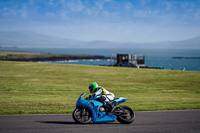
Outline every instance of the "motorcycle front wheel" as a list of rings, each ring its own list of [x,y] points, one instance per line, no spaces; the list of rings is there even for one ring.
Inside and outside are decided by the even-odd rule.
[[[134,111],[130,108],[126,106],[121,106],[120,108],[125,112],[123,113],[118,116],[117,115],[117,119],[120,123],[124,124],[128,124],[132,123],[135,119],[135,115]]]
[[[72,115],[75,122],[81,124],[85,124],[90,123],[92,119],[91,114],[89,110],[89,109],[82,107],[84,108],[77,108],[74,110]]]

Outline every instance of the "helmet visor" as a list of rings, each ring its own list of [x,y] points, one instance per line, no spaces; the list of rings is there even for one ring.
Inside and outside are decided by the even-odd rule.
[[[94,86],[92,85],[89,86],[90,93],[94,92],[93,91]]]

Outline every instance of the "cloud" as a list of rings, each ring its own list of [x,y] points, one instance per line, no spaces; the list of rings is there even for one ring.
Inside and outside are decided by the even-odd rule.
[[[24,6],[23,4],[21,9],[18,9],[18,11],[21,17],[26,18],[27,17],[29,12],[28,13],[27,5],[24,4]]]
[[[6,7],[6,6],[1,9],[0,10],[1,16],[6,17],[19,17],[26,18],[28,16],[28,12],[27,7],[26,5],[23,5],[19,7],[18,6],[12,7],[14,8],[10,8]]]
[[[47,12],[46,15],[47,17],[51,18],[55,17],[55,14],[52,12]]]
[[[158,10],[154,10],[149,9],[145,10],[135,10],[133,11],[133,15],[135,18],[136,19],[147,19],[151,21],[153,20],[153,22],[156,18],[156,22],[160,17],[160,11]],[[144,23],[146,23],[145,20]]]
[[[132,3],[128,2],[126,4],[125,2],[125,7],[128,11],[132,11],[131,10],[133,7]]]
[[[104,5],[104,1],[97,1],[96,0],[95,5],[97,8],[102,10]]]
[[[72,12],[81,12],[85,7],[82,2],[83,1],[77,0],[60,0],[61,3],[65,9],[68,9]]]
[[[165,1],[164,4],[166,8],[167,12],[168,11],[172,8],[173,4],[174,3],[170,2]]]
[[[145,5],[146,3],[146,1],[144,0],[140,0],[141,4],[141,5]]]
[[[112,2],[112,0],[96,0],[95,3],[96,8],[103,10],[101,9],[103,9],[105,4]]]
[[[200,20],[200,9],[197,9],[197,10],[194,14],[195,19]]]
[[[49,5],[54,6],[54,0],[49,0]]]

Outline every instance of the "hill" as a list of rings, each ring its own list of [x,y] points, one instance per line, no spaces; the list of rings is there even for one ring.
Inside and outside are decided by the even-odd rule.
[[[0,32],[0,46],[5,47],[14,47],[12,46],[19,47],[30,47],[32,48],[37,47],[42,48],[46,48],[51,47],[49,48],[64,47],[75,47],[79,46],[84,43],[83,42],[70,39],[61,38],[47,35],[42,34],[30,31],[24,30],[20,31],[6,32]]]
[[[175,41],[161,42],[150,43],[146,42],[142,43],[130,42],[113,42],[101,40],[99,40],[88,42],[70,39],[55,37],[56,36],[51,36],[38,33],[31,31],[24,30],[20,31],[6,32],[1,31],[0,34],[0,46],[3,47],[20,47],[41,48],[176,48],[189,49],[187,48],[196,49],[200,49],[200,37],[193,38],[188,40]]]

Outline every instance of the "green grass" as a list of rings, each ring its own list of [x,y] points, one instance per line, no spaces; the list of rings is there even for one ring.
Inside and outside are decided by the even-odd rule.
[[[129,106],[136,111],[155,110],[168,110],[191,109],[200,109],[200,72],[190,71],[181,71],[163,70],[145,69],[114,67],[72,65],[54,64],[23,62],[18,62],[0,61],[0,114],[26,114],[71,113],[75,107],[75,103],[80,94],[85,92],[89,95],[88,86],[90,83],[95,81],[116,95],[116,97],[127,97],[129,100],[122,105]]]

